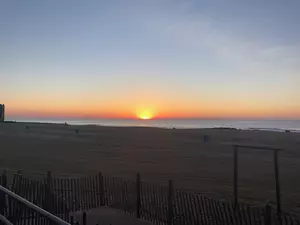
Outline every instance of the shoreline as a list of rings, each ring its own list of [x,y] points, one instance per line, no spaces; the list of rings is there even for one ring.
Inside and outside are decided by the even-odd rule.
[[[180,130],[202,130],[206,129],[227,130],[233,130],[254,131],[264,131],[268,132],[293,133],[300,133],[300,129],[296,129],[274,128],[255,128],[251,127],[247,128],[225,127],[217,127],[219,126],[211,127],[186,127],[166,126],[144,125],[119,125],[95,124],[89,123],[91,124],[85,124],[65,122],[48,122],[40,121],[42,122],[34,121],[5,121],[1,123],[8,124],[31,124],[36,125],[34,124],[47,125],[57,125],[74,126],[78,126],[82,127],[87,126],[103,127],[124,128],[147,128],[164,129],[173,130],[171,129]]]

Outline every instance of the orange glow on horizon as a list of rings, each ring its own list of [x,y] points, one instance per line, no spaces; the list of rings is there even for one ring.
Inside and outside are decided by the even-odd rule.
[[[295,106],[283,107],[280,105],[266,104],[263,102],[258,102],[254,103],[250,101],[233,101],[229,102],[225,105],[220,102],[211,103],[207,101],[202,101],[198,104],[193,104],[193,101],[179,101],[174,102],[167,100],[153,98],[153,100],[146,98],[139,100],[122,99],[117,101],[109,101],[102,105],[95,100],[88,101],[78,104],[78,101],[64,100],[56,101],[52,104],[48,104],[52,99],[46,99],[43,101],[31,101],[27,100],[10,102],[6,103],[6,112],[8,117],[13,117],[58,118],[88,118],[92,119],[103,118],[130,119],[156,119],[189,118],[232,118],[236,119],[251,118],[288,118],[286,119],[300,118],[300,109],[296,104]]]
[[[137,114],[137,116],[139,119],[146,120],[152,119],[154,117],[152,113],[150,111],[146,110],[143,111]]]

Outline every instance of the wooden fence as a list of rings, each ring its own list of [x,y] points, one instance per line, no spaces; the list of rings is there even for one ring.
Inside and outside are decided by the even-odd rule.
[[[159,225],[272,225],[300,225],[300,220],[297,218],[285,213],[278,215],[270,206],[262,207],[253,207],[243,204],[235,204],[206,197],[196,193],[189,192],[179,189],[173,187],[172,181],[169,181],[168,185],[164,186],[149,183],[142,181],[139,174],[132,180],[113,177],[100,174],[102,173],[86,177],[74,178],[53,177],[50,172],[45,176],[38,180],[25,178],[21,173],[14,175],[9,189],[35,204],[69,222],[73,223],[72,216],[72,212],[85,211],[103,206],[107,206],[125,211],[130,216],[144,219]],[[29,216],[27,210],[18,210],[18,219],[14,224],[26,224],[23,219]],[[0,213],[11,218],[17,215],[14,214],[6,214],[8,206],[4,204],[0,200]],[[0,180],[2,185],[7,185],[5,173]],[[10,213],[16,213],[11,210]]]

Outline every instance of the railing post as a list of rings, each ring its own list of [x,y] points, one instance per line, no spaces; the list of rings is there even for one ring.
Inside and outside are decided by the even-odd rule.
[[[137,173],[136,180],[136,194],[137,194],[136,199],[137,203],[136,201],[136,216],[137,218],[141,218],[141,178],[139,173]]]
[[[100,206],[104,206],[105,205],[104,200],[104,182],[102,173],[100,173],[98,174],[99,180],[99,192]]]
[[[173,188],[173,184],[172,180],[169,180],[168,191],[168,216],[167,225],[172,225],[173,223],[173,196],[174,192]]]
[[[271,221],[272,223],[271,218],[271,207],[268,203],[265,208],[265,225],[271,225]]]

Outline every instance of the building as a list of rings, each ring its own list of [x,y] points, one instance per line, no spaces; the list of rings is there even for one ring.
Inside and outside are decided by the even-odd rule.
[[[5,105],[4,104],[0,104],[0,122],[4,122],[5,118]]]

